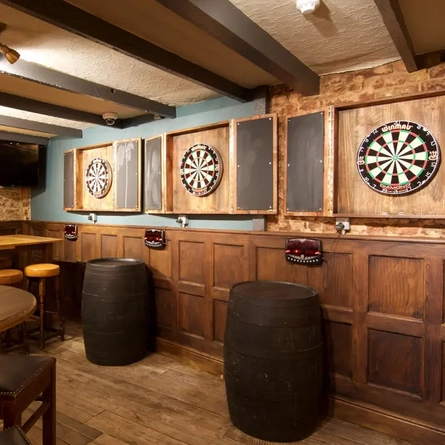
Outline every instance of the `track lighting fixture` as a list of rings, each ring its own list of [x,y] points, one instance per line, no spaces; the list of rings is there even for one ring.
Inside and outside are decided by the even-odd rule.
[[[5,45],[3,45],[0,41],[0,50],[4,55],[7,60],[10,64],[13,64],[19,60],[20,56],[20,54],[15,50]],[[6,25],[2,23],[0,23],[0,34],[6,30]]]
[[[19,60],[20,56],[20,55],[16,50],[12,49],[7,46],[0,43],[0,49],[10,64],[13,64]]]

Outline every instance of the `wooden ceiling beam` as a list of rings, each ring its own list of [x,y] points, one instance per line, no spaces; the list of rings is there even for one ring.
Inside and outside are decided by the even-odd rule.
[[[102,116],[87,112],[73,109],[58,105],[43,102],[7,93],[0,92],[0,106],[16,109],[69,120],[90,123],[96,125],[108,126],[102,117]],[[122,120],[118,119],[113,126],[113,128],[122,128]]]
[[[19,129],[34,131],[60,136],[78,138],[82,138],[83,134],[82,130],[74,128],[67,127],[49,124],[29,120],[6,116],[0,116],[0,126],[9,127]]]
[[[378,8],[387,29],[391,37],[408,72],[413,72],[420,69],[415,53],[414,49],[398,0],[373,0]]]
[[[88,39],[101,44],[135,59],[170,73],[194,82],[212,90],[222,95],[230,97],[243,102],[249,101],[251,91],[239,85],[183,58],[91,14],[62,0],[0,0],[0,3],[18,10]]]
[[[31,135],[24,134],[4,131],[0,131],[0,139],[3,140],[32,144],[36,144],[47,145],[49,141],[49,138],[39,137]]]
[[[0,74],[10,75],[50,87],[116,103],[128,107],[142,110],[146,112],[166,117],[172,118],[176,118],[176,107],[170,106],[126,92],[118,90],[93,82],[82,79],[21,59],[11,66],[4,58],[0,62]]]
[[[320,77],[296,57],[228,0],[209,1],[205,0],[156,0],[162,5],[186,20],[257,66],[296,91],[305,95],[319,94]]]

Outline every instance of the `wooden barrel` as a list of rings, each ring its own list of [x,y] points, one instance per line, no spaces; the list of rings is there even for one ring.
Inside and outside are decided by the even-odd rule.
[[[147,272],[145,263],[135,259],[105,258],[88,261],[86,267],[82,295],[82,324],[86,354],[88,360],[95,364],[112,366],[125,365],[141,360],[147,353],[147,336],[149,317],[149,312]]]
[[[245,433],[263,440],[275,442],[289,442],[301,440],[312,434],[318,422],[321,406],[323,371],[321,313],[317,291],[307,286],[291,283],[271,281],[251,281],[236,284],[231,288],[225,334],[224,353],[224,373],[229,412],[232,424]]]

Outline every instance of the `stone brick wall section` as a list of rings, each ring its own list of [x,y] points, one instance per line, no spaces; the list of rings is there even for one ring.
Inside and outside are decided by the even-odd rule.
[[[14,187],[10,188],[0,188],[0,221],[26,220],[30,220],[30,207],[31,193],[29,188]]]
[[[335,233],[334,224],[335,218],[318,218],[288,217],[283,215],[284,179],[284,121],[289,116],[310,113],[329,106],[337,106],[341,104],[358,104],[375,100],[397,98],[414,94],[445,92],[445,62],[437,66],[412,73],[407,73],[402,61],[387,64],[371,69],[321,76],[320,94],[316,96],[305,97],[281,85],[271,87],[270,112],[278,114],[279,142],[279,158],[278,162],[279,172],[279,216],[268,216],[268,230],[275,231],[298,231],[320,233]],[[445,221],[424,220],[377,220],[351,219],[351,234],[366,234],[380,236],[390,235],[409,236],[445,237]]]

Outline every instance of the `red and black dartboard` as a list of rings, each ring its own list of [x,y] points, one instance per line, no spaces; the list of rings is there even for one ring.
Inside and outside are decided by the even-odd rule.
[[[427,184],[433,177],[439,167],[440,159],[440,150],[437,142],[433,135],[422,125],[409,121],[393,121],[385,124],[373,130],[363,141],[357,153],[357,167],[362,180],[372,189],[379,193],[399,195],[414,192]]]
[[[110,164],[106,160],[99,158],[94,158],[89,164],[86,170],[85,179],[86,184],[88,192],[95,198],[101,198],[107,195],[110,189],[112,181],[112,175],[111,168]]]
[[[207,144],[198,143],[187,149],[182,158],[180,166],[180,175],[181,181],[186,190],[195,196],[204,196],[208,195],[214,191],[221,180],[223,167],[221,156],[215,148]]]

